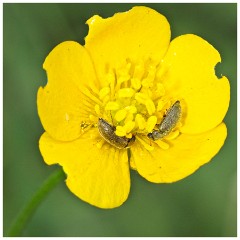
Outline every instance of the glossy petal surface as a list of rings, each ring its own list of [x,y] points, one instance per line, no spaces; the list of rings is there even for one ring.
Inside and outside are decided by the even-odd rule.
[[[135,7],[126,12],[116,14],[112,17],[104,19],[96,15],[89,19],[87,22],[89,26],[89,32],[85,40],[86,44],[85,45],[91,55],[96,68],[97,73],[102,85],[104,85],[106,70],[110,67],[115,69],[125,63],[128,58],[133,62],[144,61],[150,58],[158,62],[164,55],[169,45],[170,39],[170,27],[168,21],[164,16],[152,9],[145,7]]]
[[[81,199],[95,206],[102,208],[113,208],[119,206],[127,199],[130,189],[130,180],[128,159],[126,150],[119,150],[105,143],[100,150],[96,145],[100,140],[98,132],[96,129],[92,129],[83,135],[78,139],[74,141],[66,143],[54,140],[46,133],[43,134],[40,140],[40,150],[47,164],[52,164],[59,163],[63,168],[67,175],[67,179],[66,181],[67,185],[72,192]]]
[[[177,181],[182,179],[186,177],[196,171],[199,167],[208,162],[216,155],[224,143],[227,134],[227,130],[225,124],[223,123],[211,131],[196,135],[191,135],[183,134],[176,139],[171,142],[171,147],[166,150],[160,149],[154,142],[154,150],[150,151],[146,150],[142,145],[136,144],[131,147],[131,154],[138,172],[145,178],[149,181],[157,183],[168,183]]]
[[[220,124],[223,120],[228,108],[230,99],[230,88],[228,79],[224,76],[219,80],[215,74],[214,66],[221,60],[218,51],[206,41],[195,35],[189,34],[178,37],[171,42],[169,49],[164,59],[164,65],[167,69],[166,73],[163,77],[163,81],[166,92],[171,98],[182,100],[182,104],[184,104],[184,114],[185,120],[184,125],[181,130],[182,132],[191,134],[204,132],[209,130]]]
[[[94,108],[94,103],[90,98],[86,96],[86,89],[95,89],[97,85],[95,74],[92,63],[88,54],[84,47],[75,42],[68,41],[60,44],[53,49],[46,59],[43,66],[47,73],[48,81],[47,85],[44,88],[40,87],[38,91],[37,102],[39,115],[45,130],[55,139],[66,141],[73,140],[80,136],[81,132],[81,122],[88,118]]]

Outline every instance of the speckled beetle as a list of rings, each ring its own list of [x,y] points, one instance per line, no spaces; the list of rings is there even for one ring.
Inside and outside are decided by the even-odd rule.
[[[122,149],[130,147],[135,141],[135,136],[134,136],[131,138],[117,136],[115,133],[116,127],[109,124],[108,122],[101,118],[99,118],[98,123],[98,129],[101,136],[109,143],[119,149]]]
[[[159,125],[158,126],[158,130],[154,130],[150,133],[148,135],[149,138],[155,141],[156,140],[160,139],[169,134],[176,125],[178,122],[181,116],[181,108],[180,101],[176,101],[168,110],[166,114]]]

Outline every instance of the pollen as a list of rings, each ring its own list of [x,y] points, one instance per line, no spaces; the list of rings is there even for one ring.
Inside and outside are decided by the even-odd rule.
[[[148,151],[152,151],[157,145],[163,149],[167,149],[171,146],[161,139],[161,140],[156,141],[154,145],[148,135],[157,130],[157,126],[160,124],[166,113],[166,108],[172,105],[177,99],[172,99],[166,96],[164,85],[161,81],[161,76],[163,76],[167,70],[166,67],[162,69],[162,64],[156,64],[150,59],[143,61],[136,62],[126,59],[126,62],[122,64],[122,66],[115,68],[111,68],[111,66],[106,66],[106,72],[102,81],[105,85],[96,93],[92,93],[92,98],[95,103],[94,108],[95,112],[91,116],[91,120],[98,118],[102,118],[111,125],[115,127],[115,134],[120,137],[126,137],[130,139],[134,136]],[[169,141],[178,137],[179,133],[176,127],[173,133],[169,134]]]

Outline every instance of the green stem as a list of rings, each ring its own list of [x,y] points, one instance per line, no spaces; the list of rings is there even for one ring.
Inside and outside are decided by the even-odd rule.
[[[57,185],[57,183],[61,181],[64,177],[65,176],[63,171],[58,169],[51,174],[49,178],[43,182],[43,184],[39,189],[33,196],[31,199],[24,207],[20,212],[13,223],[7,236],[12,237],[16,236],[20,236],[24,228],[33,215],[35,211],[39,205],[43,200],[48,193]]]

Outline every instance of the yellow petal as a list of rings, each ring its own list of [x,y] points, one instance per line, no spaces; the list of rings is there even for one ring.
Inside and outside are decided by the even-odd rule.
[[[193,134],[208,131],[221,123],[228,109],[230,97],[230,88],[228,79],[224,76],[219,80],[215,74],[214,68],[217,63],[221,61],[220,55],[216,49],[206,41],[195,35],[188,34],[178,37],[172,41],[163,63],[167,70],[167,71],[163,78],[163,81],[166,92],[170,93],[171,97],[182,100],[185,109],[184,118],[185,116],[184,125],[181,130],[183,132]]]
[[[39,115],[44,128],[53,138],[64,141],[73,140],[80,136],[81,132],[81,122],[86,120],[90,114],[95,112],[94,108],[96,104],[94,97],[91,100],[91,91],[96,90],[97,83],[92,63],[87,51],[79,43],[68,41],[60,44],[53,49],[47,57],[44,63],[44,68],[47,72],[48,82],[44,88],[40,87],[38,91],[37,102]],[[86,90],[91,88],[93,90]]]
[[[102,208],[112,208],[120,206],[127,198],[130,190],[130,179],[127,152],[126,150],[120,150],[111,146],[107,142],[99,149],[96,145],[101,139],[97,130],[95,129],[91,129],[77,140],[70,142],[62,142],[53,140],[47,133],[43,134],[40,140],[40,150],[44,159],[47,164],[53,164],[57,163],[61,165],[67,175],[67,179],[66,182],[69,189],[77,196],[81,199],[95,206]]]
[[[149,181],[157,183],[168,183],[180,180],[195,172],[199,167],[208,162],[216,155],[224,143],[227,133],[226,124],[222,123],[214,129],[203,134],[193,135],[182,134],[179,137],[172,141],[169,149],[163,150],[154,143],[154,151],[148,151],[140,144],[135,144],[131,146],[131,156],[140,175],[141,175]]]
[[[123,63],[126,63],[126,59],[129,59],[135,63],[150,58],[154,61],[159,62],[164,55],[169,45],[170,37],[170,27],[166,18],[154,10],[146,7],[141,6],[139,7],[135,7],[126,12],[116,14],[112,17],[104,19],[96,15],[89,19],[87,23],[89,26],[89,32],[85,40],[85,46],[90,53],[94,62],[98,76],[104,86],[106,67],[110,65],[113,68],[121,67]]]

